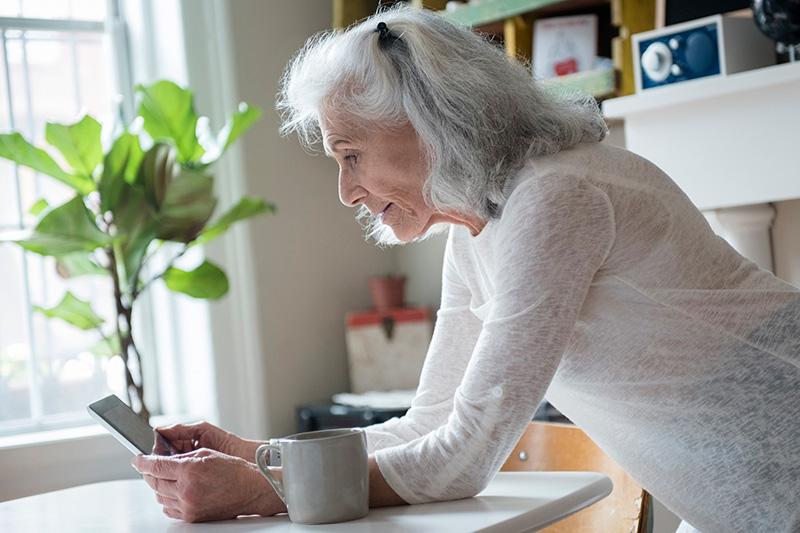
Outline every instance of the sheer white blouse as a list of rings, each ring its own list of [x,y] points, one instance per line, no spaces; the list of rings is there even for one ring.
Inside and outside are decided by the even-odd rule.
[[[597,143],[584,143],[554,155],[530,160],[512,182],[513,191],[501,214],[473,238],[464,226],[451,226],[445,253],[441,307],[415,399],[406,416],[367,428],[369,449],[390,486],[410,504],[472,496],[486,486],[510,453],[544,396],[574,422],[652,494],[691,525],[704,532],[800,531],[800,291],[744,258],[712,232],[705,219],[667,175],[650,162],[627,151]]]

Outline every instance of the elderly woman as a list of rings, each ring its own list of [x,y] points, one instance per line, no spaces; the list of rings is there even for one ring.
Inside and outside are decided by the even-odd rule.
[[[416,396],[407,416],[368,428],[371,505],[410,504],[474,496],[485,487],[512,450],[544,395],[656,497],[684,520],[681,531],[800,531],[800,292],[741,256],[711,231],[705,219],[669,177],[650,162],[627,151],[599,143],[608,131],[593,99],[549,95],[531,81],[527,71],[477,35],[426,11],[400,7],[377,15],[344,32],[329,32],[311,39],[287,68],[279,103],[286,132],[297,131],[307,145],[319,141],[339,165],[339,194],[344,205],[358,207],[370,234],[383,243],[416,241],[442,229],[448,231],[443,273],[441,307]],[[205,423],[162,430],[187,454],[176,457],[140,456],[134,462],[157,491],[168,515],[191,520],[223,518],[243,513],[273,514],[284,509],[251,463],[258,441],[246,441]]]

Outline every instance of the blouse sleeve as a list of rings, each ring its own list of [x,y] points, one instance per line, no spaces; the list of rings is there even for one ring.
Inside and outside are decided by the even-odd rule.
[[[604,192],[585,180],[561,175],[527,180],[518,186],[505,208],[501,225],[492,237],[494,246],[494,297],[462,380],[455,392],[453,410],[444,424],[406,444],[376,451],[376,461],[387,483],[408,503],[419,503],[470,497],[482,491],[502,465],[530,421],[558,366],[593,278],[604,263],[614,241],[614,223],[611,203]]]
[[[410,409],[405,416],[367,427],[366,432],[369,453],[382,449],[407,443],[424,435],[444,424],[453,407],[453,393],[461,381],[481,328],[481,323],[469,310],[470,292],[459,276],[453,260],[451,230],[446,244],[442,275],[442,292],[441,303],[431,340],[421,374],[420,383]]]

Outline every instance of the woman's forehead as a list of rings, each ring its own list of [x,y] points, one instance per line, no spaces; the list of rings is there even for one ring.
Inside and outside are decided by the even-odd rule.
[[[356,141],[364,138],[365,128],[357,125],[356,121],[351,119],[347,119],[343,117],[328,117],[320,119],[320,128],[323,138],[326,143],[339,139],[350,141]]]

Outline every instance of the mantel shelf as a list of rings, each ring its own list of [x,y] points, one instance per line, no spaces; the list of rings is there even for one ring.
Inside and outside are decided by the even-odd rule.
[[[605,117],[623,121],[627,148],[653,162],[668,174],[701,210],[710,210],[780,201],[800,198],[800,159],[797,148],[797,140],[800,129],[800,63],[788,63],[717,78],[692,81],[650,90],[642,94],[603,101]]]
[[[609,118],[624,118],[631,115],[687,104],[694,104],[702,101],[749,91],[758,91],[800,81],[800,62],[770,66],[730,75],[695,80],[648,90],[644,93],[606,100],[602,103],[604,115]]]

